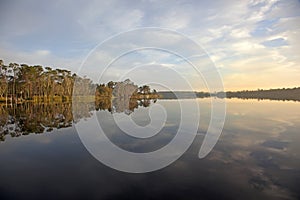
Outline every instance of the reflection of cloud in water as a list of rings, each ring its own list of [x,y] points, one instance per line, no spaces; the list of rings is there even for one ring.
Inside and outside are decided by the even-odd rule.
[[[290,199],[295,199],[292,192],[285,188],[279,179],[271,169],[279,171],[278,165],[276,165],[276,160],[266,152],[253,150],[253,152],[247,151],[240,151],[239,148],[235,147],[227,151],[225,147],[220,149],[220,146],[217,151],[215,148],[211,154],[206,158],[212,162],[210,166],[209,171],[214,172],[215,177],[222,176],[221,180],[222,179],[230,179],[231,185],[234,181],[238,185],[241,190],[248,187],[252,188],[254,194],[259,195],[256,198],[260,196],[261,198],[266,199],[275,199],[279,198]],[[226,173],[223,171],[229,171]]]
[[[264,199],[297,199],[298,190],[297,177],[300,177],[299,164],[299,153],[297,145],[291,145],[298,143],[300,138],[298,134],[299,115],[296,118],[298,112],[295,109],[295,105],[287,104],[278,105],[276,103],[267,104],[263,102],[259,102],[235,104],[229,102],[227,116],[227,120],[221,137],[215,149],[209,155],[207,159],[214,163],[212,167],[219,165],[220,167],[214,170],[221,170],[224,174],[224,168],[231,171],[232,176],[227,176],[231,179],[235,178],[239,181],[240,188],[249,187],[256,191],[255,193]],[[294,137],[294,141],[290,140]]]
[[[269,141],[264,141],[266,142],[262,143],[263,146],[275,149],[281,150],[285,150],[287,147],[289,143],[289,142],[276,141],[272,140],[267,140]]]
[[[242,132],[250,132],[263,134],[267,134],[272,137],[277,137],[283,132],[286,130],[286,123],[279,122],[267,119],[256,120],[258,119],[245,116],[244,118],[235,119],[234,121],[230,121],[230,126],[233,126],[242,130],[244,131]],[[245,123],[245,120],[247,120],[247,123]]]

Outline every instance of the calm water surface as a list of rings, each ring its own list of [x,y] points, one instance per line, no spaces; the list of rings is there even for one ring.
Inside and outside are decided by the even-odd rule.
[[[216,146],[208,156],[202,159],[197,156],[204,137],[210,118],[210,99],[197,99],[200,105],[201,117],[198,132],[193,144],[181,158],[167,167],[157,171],[143,174],[132,174],[116,171],[102,164],[90,155],[82,144],[72,123],[78,123],[82,120],[89,120],[90,107],[82,116],[73,117],[70,104],[47,106],[30,106],[9,111],[2,107],[0,123],[1,122],[0,163],[0,199],[128,199],[300,199],[300,102],[243,100],[227,99],[227,114],[225,126]],[[173,139],[180,122],[180,111],[177,100],[159,100],[154,104],[160,104],[165,107],[168,114],[166,124],[159,134],[149,139],[136,139],[124,134],[114,125],[112,115],[123,115],[134,120],[136,124],[144,126],[150,123],[149,109],[154,103],[144,103],[134,104],[132,108],[123,113],[121,109],[112,113],[106,109],[97,108],[96,114],[108,137],[116,144],[126,150],[136,152],[148,152],[161,148]],[[196,100],[180,100],[189,102]]]

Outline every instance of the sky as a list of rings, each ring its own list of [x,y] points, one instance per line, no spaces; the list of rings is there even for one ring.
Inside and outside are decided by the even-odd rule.
[[[188,90],[223,90],[232,90],[300,87],[300,1],[294,0],[251,0],[247,1],[229,0],[201,1],[169,1],[149,0],[83,1],[59,0],[49,1],[27,0],[0,1],[0,57],[6,64],[14,62],[68,69],[81,75],[86,75],[95,81],[104,82],[129,78],[138,84],[151,83],[161,89]]]

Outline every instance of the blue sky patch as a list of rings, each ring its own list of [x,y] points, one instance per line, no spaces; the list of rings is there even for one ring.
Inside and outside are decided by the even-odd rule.
[[[288,44],[288,43],[285,39],[281,38],[276,38],[278,39],[269,40],[262,43],[264,46],[269,47],[276,47],[287,46]]]

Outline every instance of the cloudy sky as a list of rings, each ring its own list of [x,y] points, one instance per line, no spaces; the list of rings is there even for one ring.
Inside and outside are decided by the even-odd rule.
[[[66,68],[83,75],[87,75],[96,81],[118,80],[129,77],[139,84],[147,82],[161,83],[170,88],[181,90],[190,89],[182,82],[187,82],[193,89],[202,90],[208,85],[219,82],[205,73],[205,69],[221,74],[225,90],[289,87],[300,86],[300,1],[294,0],[252,0],[248,1],[228,0],[202,1],[160,1],[156,0],[132,1],[70,1],[66,0],[56,1],[41,1],[35,0],[21,1],[0,1],[0,58],[7,64],[11,62],[33,64],[39,64],[56,68]],[[191,63],[199,67],[202,77],[191,65]],[[156,27],[155,31],[147,29],[140,31],[147,27]],[[193,41],[200,47],[196,51]],[[99,78],[100,74],[105,74],[104,78]],[[212,79],[211,83],[206,79]],[[108,64],[108,69],[104,71]]]

